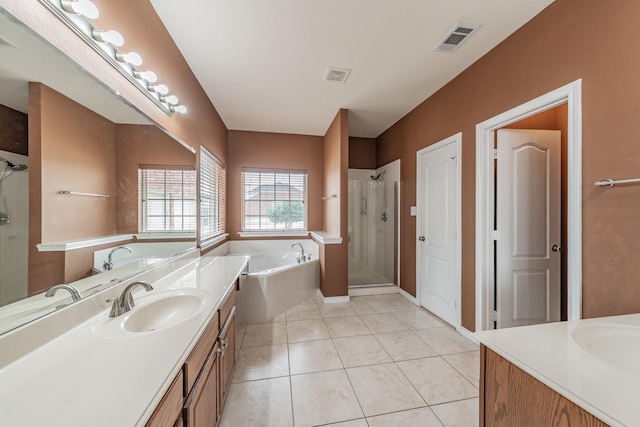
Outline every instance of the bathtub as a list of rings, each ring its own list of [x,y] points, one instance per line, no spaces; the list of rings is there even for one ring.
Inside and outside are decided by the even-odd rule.
[[[94,252],[94,260],[93,273],[101,273],[106,270],[105,263],[111,250],[120,247],[127,247],[130,251],[125,250],[119,250],[113,253],[112,258],[113,269],[130,269],[135,271],[146,268],[151,265],[182,252],[196,247],[194,242],[151,242],[149,243],[130,243],[121,245],[117,245],[106,249],[99,250]]]
[[[247,241],[236,241],[228,242],[228,255],[250,255],[249,270],[243,278],[236,301],[239,324],[250,323],[259,323],[267,321],[295,306],[315,296],[319,288],[319,270],[318,247],[312,240],[305,240]],[[296,261],[299,256],[298,247],[292,249],[291,245],[296,242],[300,242],[305,250],[305,255],[311,254],[311,259],[304,262]]]

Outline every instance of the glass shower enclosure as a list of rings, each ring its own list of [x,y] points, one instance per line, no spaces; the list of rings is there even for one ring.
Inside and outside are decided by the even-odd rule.
[[[398,286],[398,220],[400,164],[399,160],[374,170],[370,169],[349,169],[348,188],[348,242],[349,260],[348,265],[349,287],[388,286]]]

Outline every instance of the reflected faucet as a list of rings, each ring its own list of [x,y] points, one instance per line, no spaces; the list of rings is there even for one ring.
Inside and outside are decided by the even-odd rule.
[[[130,254],[133,251],[128,247],[124,246],[120,246],[111,250],[108,255],[108,260],[103,263],[103,269],[106,270],[111,270],[113,267],[112,257],[115,252],[121,249],[127,250]]]
[[[291,245],[291,248],[294,248],[295,246],[299,246],[301,255],[298,259],[298,262],[305,262],[306,260],[304,249],[304,248],[300,242],[296,242]]]
[[[140,286],[144,287],[148,291],[154,290],[151,284],[145,281],[137,281],[128,285],[123,291],[120,297],[108,300],[108,302],[113,301],[112,309],[108,317],[117,317],[131,310],[135,306],[132,294],[132,292],[136,287]]]
[[[54,296],[59,289],[63,289],[67,291],[71,294],[72,299],[74,302],[80,300],[81,296],[77,289],[73,285],[61,284],[60,285],[56,285],[47,290],[44,296],[46,297],[50,297]]]

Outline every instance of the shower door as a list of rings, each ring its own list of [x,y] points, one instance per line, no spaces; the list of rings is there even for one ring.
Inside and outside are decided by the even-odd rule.
[[[399,164],[397,174],[393,167],[387,167],[376,170],[349,169],[348,217],[349,287],[365,286],[392,285],[397,284],[397,211]]]

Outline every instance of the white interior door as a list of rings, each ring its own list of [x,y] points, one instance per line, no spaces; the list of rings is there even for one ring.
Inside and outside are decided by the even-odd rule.
[[[541,130],[498,130],[497,183],[496,223],[497,227],[496,258],[497,267],[496,276],[497,327],[501,328],[556,321],[560,321],[560,240],[561,234],[560,132]]]
[[[442,145],[435,149],[423,150],[418,153],[418,181],[417,185],[418,197],[418,251],[418,271],[419,301],[421,305],[454,326],[460,326],[460,312],[459,308],[460,290],[458,251],[457,244],[459,210],[458,191],[458,140],[444,140]]]

